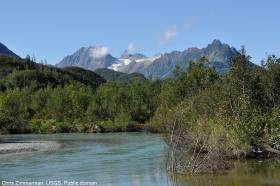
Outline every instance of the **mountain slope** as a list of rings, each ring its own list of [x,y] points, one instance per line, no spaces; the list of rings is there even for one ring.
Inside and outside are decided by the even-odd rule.
[[[111,56],[108,52],[106,47],[95,47],[91,46],[89,47],[83,47],[71,55],[66,56],[63,60],[56,65],[58,67],[63,67],[61,68],[72,66],[81,67],[87,69],[94,70],[98,68],[105,68],[112,65],[117,59]]]
[[[99,68],[101,69],[96,69],[94,72],[102,77],[107,80],[112,81],[133,82],[131,81],[145,81],[146,79],[143,74],[138,73],[134,72],[136,73],[127,74],[122,72],[118,72],[110,69],[104,68]]]
[[[211,65],[220,73],[224,73],[229,67],[229,62],[228,64],[230,58],[238,53],[236,49],[226,44],[222,44],[219,40],[215,40],[205,48],[200,49],[196,48],[190,48],[181,52],[177,51],[170,52],[163,55],[146,68],[138,70],[146,76],[152,75],[154,78],[158,78],[162,79],[163,78],[172,76],[172,72],[176,65],[179,65],[181,69],[186,69],[190,61],[197,61],[203,57],[207,57]]]
[[[151,57],[147,57],[141,54],[137,53],[135,54],[130,54],[124,55],[124,54],[118,59],[119,63],[116,63],[108,67],[109,69],[113,69],[113,70],[122,72],[130,74],[130,73],[139,72],[143,69],[147,68],[150,65],[157,59],[161,57],[161,55],[156,55]]]
[[[19,58],[20,57],[6,47],[4,44],[0,43],[0,55],[4,55],[11,56]]]

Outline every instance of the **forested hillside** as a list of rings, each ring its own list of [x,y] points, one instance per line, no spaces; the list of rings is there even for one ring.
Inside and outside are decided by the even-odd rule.
[[[0,131],[3,133],[23,133],[27,132],[44,133],[67,132],[96,132],[123,131],[136,130],[135,127],[141,127],[136,123],[143,123],[151,117],[156,108],[155,103],[155,96],[157,92],[159,83],[146,81],[148,82],[137,81],[137,75],[134,82],[133,75],[129,82],[122,81],[104,83],[107,81],[94,72],[76,67],[72,67],[61,69],[33,62],[29,57],[22,59],[5,56],[0,56]]]
[[[28,56],[26,59],[21,59],[12,57],[4,56],[0,56],[0,77],[1,79],[0,84],[1,90],[16,88],[30,87],[38,89],[43,88],[49,86],[54,87],[59,86],[63,86],[69,84],[76,84],[78,83],[92,87],[95,90],[100,84],[106,82],[103,78],[91,71],[85,70],[81,68],[71,68],[65,70],[33,62]]]

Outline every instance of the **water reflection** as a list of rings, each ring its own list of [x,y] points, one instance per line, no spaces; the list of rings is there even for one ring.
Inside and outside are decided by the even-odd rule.
[[[177,185],[203,186],[211,186],[209,185],[222,186],[261,186],[280,185],[280,163],[276,160],[251,160],[247,161],[237,161],[233,162],[233,168],[229,170],[222,174],[208,174],[192,176],[177,176]]]
[[[175,183],[168,178],[165,167],[165,161],[166,147],[163,141],[159,135],[140,133],[116,133],[114,134],[66,134],[44,135],[30,135],[4,136],[3,139],[32,140],[56,140],[63,144],[63,148],[57,151],[53,152],[38,153],[26,155],[17,155],[7,159],[0,159],[0,180],[29,180],[27,181],[35,180],[37,181],[54,180],[94,181],[100,183],[97,185],[108,186],[171,186]],[[280,170],[279,163],[268,161],[249,161],[247,162],[234,162],[234,168],[228,171],[224,174],[216,175],[182,176],[177,176],[177,185],[182,186],[188,185],[193,186],[215,185],[219,186],[230,185],[228,186],[255,185],[280,185]]]

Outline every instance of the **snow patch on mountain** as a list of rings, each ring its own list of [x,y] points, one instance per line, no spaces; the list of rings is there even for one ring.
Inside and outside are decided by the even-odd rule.
[[[140,58],[138,53],[137,56],[133,55],[129,54],[131,55],[127,55],[127,58],[119,58],[117,63],[115,63],[108,67],[108,68],[116,71],[120,71],[120,69],[124,67],[129,65],[129,64],[133,62],[140,63],[151,63],[157,59],[158,59],[163,55],[161,54],[150,57],[146,57],[144,56]]]

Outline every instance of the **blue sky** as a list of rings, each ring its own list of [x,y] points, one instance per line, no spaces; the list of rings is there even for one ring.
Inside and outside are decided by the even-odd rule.
[[[149,56],[157,53],[168,52],[175,50],[182,50],[192,46],[204,47],[215,38],[238,48],[242,45],[246,47],[247,53],[253,57],[253,61],[257,63],[268,54],[280,55],[280,17],[279,10],[280,0],[154,0],[49,0],[42,1],[34,0],[0,0],[1,15],[0,41],[23,58],[28,54],[35,55],[37,59],[46,59],[48,63],[55,64],[65,56],[72,53],[82,46],[101,45],[108,47],[111,54],[118,57],[126,48],[130,48],[133,52],[139,52]]]

